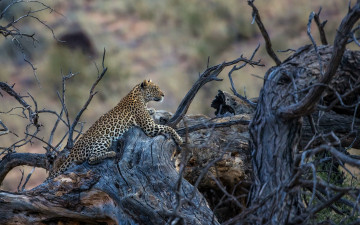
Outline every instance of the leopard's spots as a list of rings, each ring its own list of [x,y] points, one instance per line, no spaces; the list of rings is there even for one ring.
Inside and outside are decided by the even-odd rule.
[[[135,86],[130,93],[126,96],[111,110],[99,118],[79,139],[75,144],[66,160],[62,163],[53,163],[56,165],[50,173],[49,178],[55,177],[67,170],[72,163],[73,162],[82,162],[87,161],[92,164],[97,163],[106,158],[114,157],[116,153],[112,151],[108,151],[112,141],[119,138],[130,128],[136,126],[140,127],[148,136],[155,136],[162,133],[170,134],[178,145],[182,145],[182,140],[175,130],[167,126],[155,124],[148,111],[145,105],[150,101],[160,101],[163,99],[164,95],[158,86],[149,80],[149,81],[144,80],[143,82]]]

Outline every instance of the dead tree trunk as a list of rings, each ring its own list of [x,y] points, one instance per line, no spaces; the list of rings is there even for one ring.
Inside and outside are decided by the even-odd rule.
[[[64,174],[52,180],[46,182],[32,190],[21,194],[0,192],[0,224],[49,224],[61,222],[69,224],[77,224],[81,222],[88,224],[165,224],[176,219],[184,224],[218,224],[217,219],[209,208],[205,199],[190,183],[183,179],[179,179],[179,175],[171,159],[172,151],[175,147],[172,141],[168,140],[163,136],[153,138],[147,137],[139,128],[132,128],[118,143],[118,157],[113,160],[109,159],[98,165],[91,166],[87,163],[76,166]]]
[[[296,224],[305,222],[311,214],[313,208],[305,206],[300,194],[301,185],[298,180],[304,172],[300,166],[299,154],[300,142],[302,136],[303,116],[310,116],[316,109],[320,108],[325,111],[337,109],[332,105],[342,106],[337,100],[338,95],[342,96],[344,101],[358,96],[357,88],[360,78],[358,62],[360,58],[359,52],[344,51],[347,40],[346,35],[350,32],[355,21],[359,18],[360,4],[358,3],[345,18],[338,30],[338,34],[335,40],[334,47],[328,46],[321,46],[317,48],[309,46],[300,49],[291,57],[276,67],[271,68],[266,74],[264,85],[258,100],[258,105],[253,119],[250,125],[251,145],[253,159],[254,181],[250,197],[250,204],[253,211],[251,224]],[[354,114],[354,111],[348,113]]]
[[[301,135],[302,119],[298,118],[289,121],[279,119],[274,112],[273,109],[283,103],[283,96],[274,91],[274,87],[277,81],[282,74],[280,68],[274,68],[267,73],[266,78],[269,82],[266,82],[258,100],[258,106],[250,127],[250,132],[252,139],[252,147],[253,167],[255,180],[251,192],[250,198],[252,206],[259,205],[259,209],[255,212],[260,220],[254,223],[262,224],[268,222],[272,217],[276,220],[269,224],[287,224],[287,219],[291,214],[298,215],[304,210],[301,204],[300,196],[296,193],[286,193],[284,184],[289,182],[292,178],[295,167],[294,162],[294,156],[297,151],[297,146],[300,140]],[[278,92],[283,91],[282,87],[279,87]],[[260,200],[271,198],[263,202]]]

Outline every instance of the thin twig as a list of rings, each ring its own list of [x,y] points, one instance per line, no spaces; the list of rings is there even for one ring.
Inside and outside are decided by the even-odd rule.
[[[25,96],[21,96],[14,91],[13,87],[12,87],[7,84],[3,82],[0,82],[0,89],[1,89],[11,96],[15,98],[28,112],[29,117],[28,117],[31,123],[34,123],[34,116],[38,114],[34,112],[31,107],[23,98]]]
[[[281,63],[280,59],[277,56],[272,48],[272,44],[270,38],[266,29],[261,20],[259,12],[254,3],[255,0],[248,0],[248,5],[252,7],[253,11],[252,10],[253,22],[254,20],[257,24],[260,30],[265,41],[266,49],[267,52],[269,56],[273,59],[277,66],[279,66]]]
[[[232,69],[229,71],[228,76],[230,81],[231,87],[231,91],[232,89],[233,94],[242,100],[246,102],[252,106],[255,107],[257,104],[251,101],[245,97],[239,94],[236,89],[232,78],[232,74],[233,72],[241,69],[247,65],[247,62],[244,62],[243,64],[237,67],[235,64]],[[260,46],[260,44],[258,44],[258,45],[252,54],[250,58],[250,60],[254,60],[253,59]]]
[[[23,185],[22,184],[21,192],[23,192],[24,191],[26,186],[32,175],[35,170],[35,167],[33,167],[29,174],[27,176]]]
[[[326,20],[322,22],[320,20],[320,14],[322,10],[322,7],[320,7],[318,12],[314,14],[314,20],[318,28],[320,35],[320,37],[322,45],[328,45],[328,43],[324,29],[325,26],[327,22],[327,20]]]
[[[317,46],[316,42],[313,37],[311,33],[311,23],[314,18],[316,14],[313,12],[311,12],[309,16],[309,18],[307,26],[307,33],[312,43],[318,58],[319,63],[320,73],[322,75],[324,74],[323,67],[322,59],[321,58],[318,47]]]
[[[99,82],[104,76],[107,71],[107,67],[104,67],[104,65],[106,50],[104,49],[102,60],[102,63],[103,69],[100,75],[99,73],[98,76],[94,83],[93,84],[90,90],[89,96],[87,100],[84,105],[77,114],[71,126],[70,125],[69,133],[68,137],[67,148],[71,149],[72,148],[74,143],[73,136],[74,131],[79,121],[81,116],[85,110],[86,110],[92,99],[96,94],[98,92],[94,92],[95,87],[96,87]]]

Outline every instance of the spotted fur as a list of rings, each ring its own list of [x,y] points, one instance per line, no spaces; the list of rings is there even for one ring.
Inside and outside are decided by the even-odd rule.
[[[150,115],[146,106],[149,101],[162,101],[164,95],[160,88],[149,80],[149,81],[144,80],[143,82],[135,86],[131,92],[125,97],[111,110],[99,118],[79,139],[75,144],[69,155],[63,162],[55,163],[53,170],[50,172],[49,179],[57,176],[64,172],[73,162],[81,163],[87,161],[91,164],[97,163],[106,158],[114,157],[117,154],[113,151],[108,151],[112,141],[119,139],[129,128],[137,126],[141,128],[147,135],[152,137],[161,134],[169,134],[179,146],[182,144],[182,139],[173,128],[163,125],[155,124],[155,123]]]

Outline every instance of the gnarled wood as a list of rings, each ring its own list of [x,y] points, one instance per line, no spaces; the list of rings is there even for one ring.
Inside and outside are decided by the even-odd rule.
[[[112,224],[164,224],[172,218],[177,216],[185,224],[218,224],[216,219],[203,196],[190,184],[185,180],[181,180],[181,188],[176,191],[176,186],[179,176],[171,159],[172,151],[175,147],[174,143],[163,136],[153,138],[147,137],[139,128],[132,128],[118,143],[118,155],[116,159],[109,159],[100,164],[91,166],[87,163],[77,165],[62,175],[46,182],[32,190],[19,194],[0,192],[0,224],[39,224],[62,221],[72,225],[81,222],[88,224],[97,224],[101,223]],[[180,208],[175,209],[181,199]],[[186,199],[192,195],[193,199]]]
[[[343,101],[358,95],[356,91],[350,94],[345,94],[352,86],[352,90],[359,84],[360,78],[357,63],[350,63],[360,60],[360,52],[345,51],[337,71],[333,76],[326,73],[322,78],[319,68],[318,55],[312,47],[307,47],[300,50],[282,64],[269,70],[265,76],[264,86],[260,94],[256,111],[253,119],[250,125],[251,145],[253,152],[253,169],[255,178],[250,198],[252,206],[257,208],[254,214],[260,221],[253,220],[251,223],[283,224],[300,223],[307,219],[305,206],[297,189],[288,193],[288,188],[294,177],[298,167],[295,160],[295,156],[300,150],[301,133],[304,119],[300,116],[311,115],[315,110],[315,106],[319,105],[318,100],[322,97],[322,110],[335,108],[329,108],[338,93],[343,96]],[[322,62],[327,65],[326,69],[333,70],[333,65],[330,65],[335,50],[340,49],[329,46],[320,46],[319,51]],[[326,132],[331,130],[325,127],[331,124],[331,112],[327,116],[319,119],[323,129],[319,131],[313,131],[309,128],[302,131],[311,132],[311,136],[307,133],[302,136],[309,139],[317,132]],[[335,127],[346,128],[348,134],[351,130],[351,123],[344,123],[340,127],[333,124],[332,131],[336,131]],[[343,131],[344,143],[350,144]],[[352,70],[342,70],[352,64]],[[326,75],[331,76],[331,80],[323,80]],[[302,220],[293,220],[302,214]],[[321,96],[313,98],[314,92]],[[352,121],[352,118],[346,118],[347,122]],[[261,203],[265,198],[267,203]],[[337,102],[336,106],[341,105]]]

